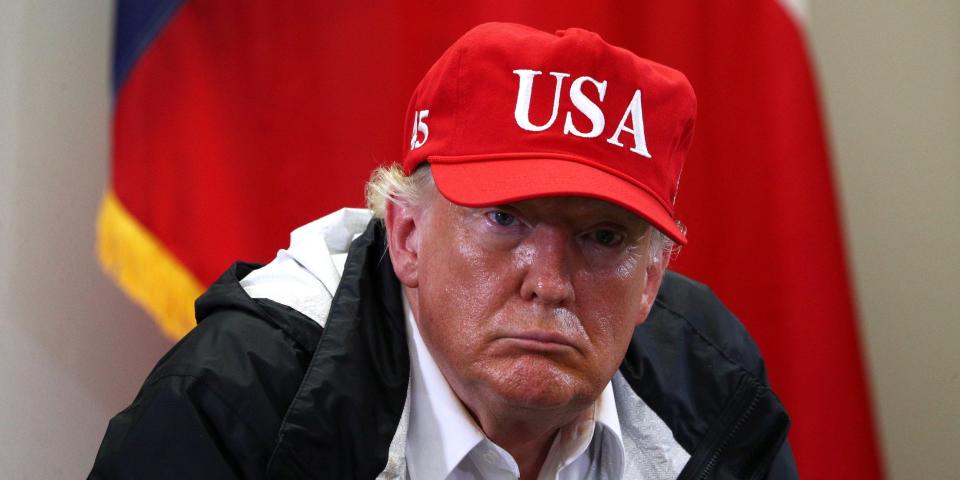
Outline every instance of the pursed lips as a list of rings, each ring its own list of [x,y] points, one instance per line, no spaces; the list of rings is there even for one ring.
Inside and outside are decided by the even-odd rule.
[[[505,341],[514,344],[514,346],[530,350],[551,351],[557,351],[571,348],[575,350],[579,350],[574,341],[560,333],[551,331],[531,330],[532,331],[510,332],[497,337],[497,341]]]

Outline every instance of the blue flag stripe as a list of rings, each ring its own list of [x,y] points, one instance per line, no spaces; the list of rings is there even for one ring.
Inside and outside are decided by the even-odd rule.
[[[114,38],[114,58],[112,76],[113,96],[116,97],[135,63],[177,10],[184,0],[117,0],[115,37]]]

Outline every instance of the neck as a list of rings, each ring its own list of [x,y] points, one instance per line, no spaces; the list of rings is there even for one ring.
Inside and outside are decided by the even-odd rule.
[[[501,429],[486,427],[482,429],[492,441],[510,453],[517,463],[520,471],[520,479],[536,479],[548,454],[554,438],[558,429],[533,431],[522,429],[513,429],[509,428]]]
[[[519,466],[521,479],[536,479],[548,455],[558,431],[562,428],[590,414],[590,408],[578,412],[564,413],[553,412],[530,415],[530,412],[518,412],[514,409],[508,418],[496,416],[483,416],[472,410],[471,412],[486,436],[492,441],[510,453]]]

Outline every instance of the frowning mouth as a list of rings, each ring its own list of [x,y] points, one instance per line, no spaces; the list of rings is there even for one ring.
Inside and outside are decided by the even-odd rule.
[[[553,352],[570,349],[576,350],[575,344],[567,337],[556,332],[534,331],[510,333],[502,336],[497,339],[498,342],[506,343],[512,347],[527,350],[549,352]]]

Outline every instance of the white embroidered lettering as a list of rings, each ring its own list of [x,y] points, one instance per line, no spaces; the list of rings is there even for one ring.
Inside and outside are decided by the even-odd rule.
[[[413,150],[422,146],[426,143],[429,133],[429,129],[424,120],[429,116],[429,110],[415,111],[412,136],[410,143],[410,149]],[[420,133],[422,135],[422,139],[418,138]]]
[[[602,111],[598,105],[592,101],[583,93],[582,88],[583,83],[588,81],[596,87],[598,92],[598,101],[603,102],[607,86],[607,81],[600,82],[587,76],[582,76],[573,81],[570,88],[570,98],[573,105],[591,121],[592,125],[591,131],[584,133],[578,130],[573,123],[571,112],[567,112],[563,134],[571,134],[585,138],[593,138],[599,136],[603,131],[605,124],[605,119]]]
[[[583,138],[596,138],[603,134],[606,123],[605,113],[600,106],[604,99],[608,85],[606,80],[600,81],[588,76],[581,76],[572,81],[569,91],[569,97],[573,106],[591,122],[591,129],[586,132],[580,131],[574,123],[572,111],[566,111],[563,129],[563,135],[572,135]],[[518,91],[514,114],[517,125],[525,131],[538,132],[546,130],[554,124],[559,110],[559,102],[564,80],[572,75],[562,72],[549,72],[556,79],[551,116],[547,122],[541,125],[535,125],[530,120],[530,108],[534,79],[543,72],[529,69],[517,69],[512,72],[518,76]],[[636,90],[612,136],[606,139],[607,143],[623,148],[625,146],[618,140],[625,131],[633,135],[634,144],[629,150],[644,157],[652,158],[646,143],[640,89]],[[584,93],[582,85],[588,81],[597,89],[597,101],[593,100]]]
[[[529,111],[534,77],[541,74],[543,72],[524,69],[520,69],[512,71],[519,77],[518,95],[515,109],[515,119],[517,124],[524,130],[536,132],[545,130],[553,124],[557,116],[563,79],[571,75],[559,72],[551,72],[550,75],[556,77],[556,85],[554,95],[552,113],[549,121],[542,125],[538,126],[531,123],[529,117]]]
[[[629,149],[633,152],[648,158],[653,158],[647,149],[642,115],[641,96],[640,90],[636,90],[634,95],[613,135],[607,139],[607,142],[620,147],[625,146],[617,140],[623,131],[625,131],[633,134],[635,146]],[[628,118],[631,120],[632,128],[628,128],[626,125]]]

